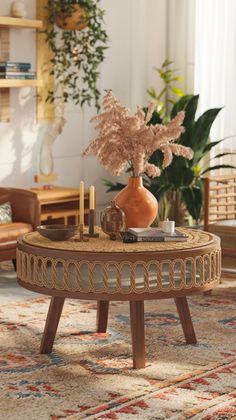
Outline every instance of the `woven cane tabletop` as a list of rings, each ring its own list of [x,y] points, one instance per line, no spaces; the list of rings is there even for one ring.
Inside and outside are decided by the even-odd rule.
[[[90,238],[88,242],[78,242],[75,237],[65,241],[52,241],[43,237],[37,232],[32,232],[24,235],[23,240],[26,243],[33,246],[51,249],[73,251],[99,253],[110,253],[149,252],[182,250],[203,247],[212,244],[214,241],[214,236],[206,232],[184,228],[177,228],[182,232],[188,236],[187,241],[185,242],[140,242],[127,244],[122,242],[121,240],[111,241],[108,236],[101,232],[99,238]]]

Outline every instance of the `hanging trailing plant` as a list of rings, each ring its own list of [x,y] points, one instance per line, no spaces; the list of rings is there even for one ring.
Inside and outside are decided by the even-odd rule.
[[[44,31],[48,45],[53,54],[52,62],[52,73],[55,79],[55,89],[48,92],[48,100],[52,102],[56,99],[61,99],[65,102],[72,100],[74,104],[82,106],[85,104],[91,105],[93,101],[98,110],[100,94],[97,84],[99,75],[99,66],[105,58],[105,51],[107,47],[108,36],[103,26],[104,11],[99,6],[100,0],[49,0],[46,7],[48,14],[48,23]]]

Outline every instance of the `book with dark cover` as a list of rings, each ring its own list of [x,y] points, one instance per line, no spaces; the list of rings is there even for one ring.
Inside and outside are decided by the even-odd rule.
[[[157,242],[178,241],[186,241],[188,236],[184,234],[178,230],[175,230],[172,234],[164,232],[161,228],[129,228],[128,231],[130,233],[137,239],[137,241]]]
[[[0,62],[0,68],[4,69],[21,68],[26,70],[31,68],[31,63],[27,62],[14,62],[7,61],[3,62]]]
[[[19,73],[23,72],[27,72],[31,69],[30,68],[24,67],[15,67],[7,68],[0,66],[0,72],[3,73],[10,73],[8,74],[15,72]]]
[[[35,79],[36,77],[35,73],[22,73],[4,74],[0,73],[0,79]]]

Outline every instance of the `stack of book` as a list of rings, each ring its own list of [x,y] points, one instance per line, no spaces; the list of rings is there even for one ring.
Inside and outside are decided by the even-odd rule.
[[[36,77],[36,73],[31,71],[30,72],[31,66],[31,64],[26,62],[14,62],[7,61],[3,62],[0,62],[0,79],[35,79]]]
[[[165,242],[174,241],[178,242],[187,240],[188,236],[184,234],[178,230],[176,230],[172,233],[168,233],[164,232],[161,228],[129,228],[128,231],[122,233],[122,236],[123,242],[128,242],[126,243],[133,242]]]

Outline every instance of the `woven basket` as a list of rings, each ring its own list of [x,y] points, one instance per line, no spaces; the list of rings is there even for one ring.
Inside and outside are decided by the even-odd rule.
[[[67,14],[63,12],[57,15],[56,20],[55,20],[58,27],[65,30],[81,30],[85,28],[88,24],[88,17],[87,12],[85,8],[78,4],[75,4],[71,6],[71,10],[72,12],[70,16],[67,16]]]

